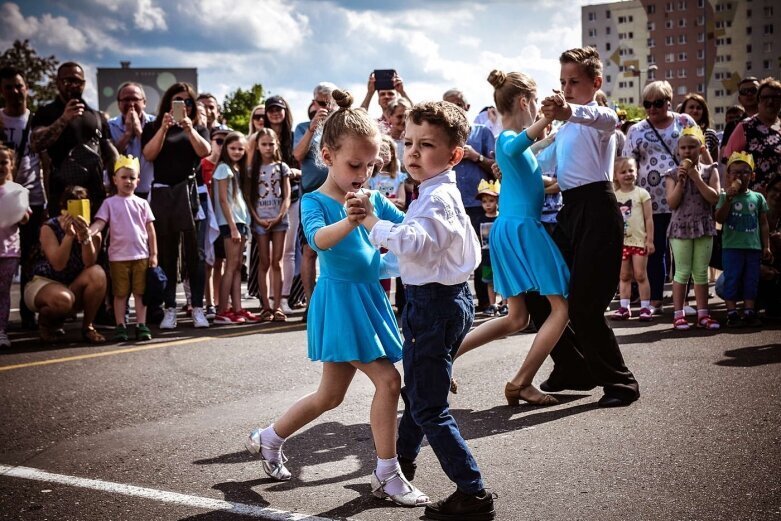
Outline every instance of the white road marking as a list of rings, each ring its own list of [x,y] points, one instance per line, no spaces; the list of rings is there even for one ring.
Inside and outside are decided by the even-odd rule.
[[[111,482],[52,473],[33,468],[0,464],[0,476],[7,476],[19,478],[60,484],[149,499],[166,503],[171,503],[208,510],[219,510],[274,521],[333,521],[329,518],[324,518],[302,513],[298,513],[246,504],[153,489]]]

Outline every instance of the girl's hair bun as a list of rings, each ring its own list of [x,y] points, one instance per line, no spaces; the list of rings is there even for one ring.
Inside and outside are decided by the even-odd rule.
[[[496,89],[500,88],[505,82],[507,78],[507,74],[500,70],[492,70],[488,77],[487,81]]]
[[[340,109],[346,109],[350,108],[353,102],[353,97],[348,91],[344,91],[339,89],[335,89],[332,93],[333,98]]]

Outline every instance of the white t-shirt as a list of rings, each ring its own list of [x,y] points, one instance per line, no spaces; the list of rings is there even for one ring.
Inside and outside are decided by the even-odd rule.
[[[369,189],[378,191],[388,199],[396,199],[398,193],[399,187],[403,184],[404,176],[398,174],[394,177],[391,177],[388,173],[380,172],[368,180]]]
[[[258,183],[258,199],[255,205],[256,212],[261,219],[275,219],[279,214],[283,199],[283,179],[290,176],[290,170],[286,163],[281,162],[265,165],[260,168]]]
[[[39,156],[30,151],[30,138],[29,133],[24,151],[19,150],[24,130],[30,117],[29,109],[22,116],[16,117],[8,116],[4,109],[0,109],[0,115],[3,125],[3,132],[2,139],[4,144],[15,151],[16,161],[19,166],[18,174],[15,178],[16,182],[29,190],[29,205],[34,206],[42,206],[46,204],[43,188]]]

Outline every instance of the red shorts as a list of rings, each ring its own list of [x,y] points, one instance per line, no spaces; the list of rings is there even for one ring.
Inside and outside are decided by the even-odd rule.
[[[633,256],[646,256],[647,252],[646,248],[630,246],[624,246],[622,252],[622,261],[626,260]]]

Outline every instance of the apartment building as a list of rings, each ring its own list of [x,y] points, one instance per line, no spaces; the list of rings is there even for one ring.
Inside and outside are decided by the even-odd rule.
[[[604,60],[605,78],[603,89],[611,100],[618,103],[640,105],[642,88],[650,81],[664,78],[673,86],[674,104],[689,92],[698,92],[707,99],[716,129],[722,129],[726,109],[737,102],[737,86],[740,79],[748,76],[781,78],[781,3],[776,0],[628,0],[617,2],[582,6],[582,44],[596,46]]]

